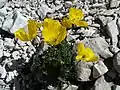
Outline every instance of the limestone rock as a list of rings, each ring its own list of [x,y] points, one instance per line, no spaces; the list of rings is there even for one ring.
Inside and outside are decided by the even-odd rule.
[[[1,8],[6,4],[8,0],[0,0],[0,8]]]
[[[92,64],[91,62],[84,62],[82,61],[78,62],[78,63],[76,67],[77,76],[76,74],[77,78],[77,80],[80,81],[89,81],[90,79],[89,78],[91,74],[91,69],[89,68],[93,65]]]
[[[101,76],[100,78],[96,80],[93,90],[112,90],[111,87],[111,85],[109,83],[105,81],[104,76]]]
[[[116,20],[112,20],[111,22],[107,23],[107,30],[108,34],[110,37],[112,41],[112,45],[117,46],[118,40],[117,36],[118,36],[119,33],[118,28],[116,22]]]
[[[120,73],[120,52],[119,52],[114,56],[113,60],[113,64],[117,72]]]
[[[108,69],[103,62],[104,61],[99,61],[98,63],[93,66],[93,78],[96,78],[104,74],[108,71]]]
[[[106,58],[112,57],[114,55],[109,51],[108,47],[109,49],[109,44],[106,42],[104,38],[100,37],[95,37],[97,38],[92,38],[86,39],[86,38],[82,41],[86,44],[85,45],[93,49],[93,51],[101,56],[101,57]]]

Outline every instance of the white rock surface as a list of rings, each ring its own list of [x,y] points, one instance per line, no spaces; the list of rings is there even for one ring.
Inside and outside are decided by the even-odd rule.
[[[0,0],[0,8],[1,8],[6,4],[8,0]]]
[[[4,43],[4,47],[8,48],[9,50],[13,48],[15,45],[13,42],[14,40],[9,38],[5,38]]]
[[[119,85],[115,85],[114,88],[114,90],[120,90],[120,86]]]
[[[109,44],[106,42],[104,38],[100,37],[95,37],[97,38],[91,38],[87,39],[86,37],[83,41],[84,42],[86,46],[91,47],[95,53],[99,54],[101,57],[106,58],[112,57],[114,55],[109,51],[108,47],[109,49]]]
[[[0,39],[0,59],[3,55],[3,48],[4,50],[3,40]]]
[[[96,78],[104,74],[108,71],[108,69],[103,62],[104,61],[99,61],[98,63],[93,66],[93,78]]]
[[[14,18],[14,23],[10,31],[12,33],[13,33],[19,29],[20,28],[22,28],[27,25],[27,21],[28,19],[21,14],[21,13],[16,11],[15,13],[14,11],[14,16],[13,20]]]
[[[0,75],[1,78],[5,78],[5,77],[7,73],[5,67],[4,67],[0,65],[0,73],[1,77]]]
[[[93,90],[112,90],[111,87],[110,83],[106,82],[104,76],[101,76],[100,78],[96,80]]]
[[[119,6],[119,1],[117,0],[111,0],[110,3],[110,8],[114,8]]]
[[[107,23],[107,30],[108,34],[110,37],[112,41],[112,45],[115,46],[117,46],[118,41],[118,37],[117,37],[119,33],[118,28],[116,22],[116,20],[112,20],[111,22]]]
[[[89,81],[90,79],[89,78],[91,74],[91,69],[89,68],[93,65],[92,64],[91,62],[86,63],[88,62],[79,61],[81,62],[78,62],[77,67],[76,65],[77,78],[78,81]]]
[[[74,85],[70,85],[64,84],[63,86],[63,90],[65,89],[66,90],[77,90],[78,88],[78,86]]]
[[[120,73],[120,52],[119,52],[114,56],[113,60],[113,64],[117,72]]]

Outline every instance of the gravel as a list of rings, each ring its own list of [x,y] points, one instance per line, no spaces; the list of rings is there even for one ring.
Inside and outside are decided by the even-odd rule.
[[[28,19],[44,20],[45,17],[54,18],[61,18],[67,14],[70,7],[82,8],[82,9],[85,14],[85,20],[88,22],[89,26],[88,28],[79,28],[74,30],[68,29],[69,34],[67,37],[67,41],[70,42],[73,40],[79,41],[83,41],[85,44],[85,46],[91,47],[96,54],[99,55],[99,62],[92,63],[80,61],[76,66],[75,70],[76,72],[76,79],[78,83],[79,81],[79,85],[74,85],[68,84],[67,90],[120,90],[120,84],[118,83],[120,79],[120,44],[120,37],[119,33],[120,29],[120,0],[64,0],[9,0],[0,0],[0,90],[36,90],[34,85],[38,85],[32,81],[32,75],[30,69],[34,64],[35,63],[30,60],[34,57],[34,52],[36,55],[40,55],[50,47],[49,45],[45,44],[44,44],[43,48],[36,50],[36,47],[31,44],[35,42],[23,42],[19,40],[14,39],[14,35],[11,33],[13,33],[18,29],[26,25]],[[49,90],[56,90],[56,87],[52,86],[52,84],[48,84],[50,85],[47,85]],[[65,83],[63,87],[67,86]],[[38,41],[40,41],[40,38],[38,38]],[[112,62],[111,65],[110,64],[109,66],[110,62]],[[39,85],[37,86],[41,86],[43,85]],[[46,89],[42,89],[40,90],[44,90]],[[20,88],[23,87],[23,89]]]

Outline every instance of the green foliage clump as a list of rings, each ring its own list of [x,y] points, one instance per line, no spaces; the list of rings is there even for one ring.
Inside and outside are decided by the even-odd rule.
[[[48,48],[48,50],[43,53],[43,54],[38,57],[35,58],[37,58],[36,60],[40,59],[39,60],[36,64],[36,62],[35,60],[35,64],[40,67],[37,67],[37,71],[35,71],[40,73],[38,75],[41,82],[41,80],[45,81],[50,84],[57,84],[63,82],[70,81],[74,80],[75,75],[74,74],[74,65],[75,67],[74,60],[75,62],[73,55],[72,45],[65,41],[62,42],[62,43],[55,47],[53,46]],[[39,63],[39,66],[38,64]]]

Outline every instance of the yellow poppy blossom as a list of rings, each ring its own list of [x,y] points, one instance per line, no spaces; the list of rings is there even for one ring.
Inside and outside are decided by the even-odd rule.
[[[98,56],[96,55],[95,54],[91,48],[87,47],[85,47],[83,43],[78,43],[77,50],[78,52],[76,58],[77,61],[82,60],[83,61],[90,62],[94,62],[98,60]]]
[[[69,9],[69,14],[68,18],[63,18],[62,23],[62,25],[66,27],[67,28],[68,28],[72,27],[72,23],[73,24],[77,26],[84,27],[88,27],[88,23],[86,21],[82,21],[84,17],[84,14],[81,9],[77,9],[72,7],[72,8]]]
[[[24,27],[19,29],[14,33],[16,38],[20,39],[22,41],[29,41],[36,37],[38,28],[42,25],[38,22],[34,20],[28,20],[28,22],[27,26]]]
[[[72,23],[70,21],[67,17],[64,17],[62,20],[61,24],[65,27],[70,28],[72,27]]]
[[[42,35],[44,39],[45,42],[51,45],[57,45],[65,39],[67,33],[66,28],[61,25],[59,21],[50,19],[49,18],[45,18],[47,19],[44,19],[43,26]]]

